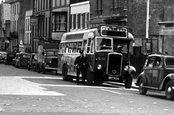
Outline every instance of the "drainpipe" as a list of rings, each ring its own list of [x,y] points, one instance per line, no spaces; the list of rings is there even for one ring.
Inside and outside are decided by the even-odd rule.
[[[147,9],[146,22],[146,39],[150,38],[149,37],[149,10],[150,0],[147,0]]]
[[[50,22],[49,26],[50,24],[49,29],[49,36],[51,39],[52,41],[52,0],[50,0],[49,4],[50,8],[50,17],[49,24]]]

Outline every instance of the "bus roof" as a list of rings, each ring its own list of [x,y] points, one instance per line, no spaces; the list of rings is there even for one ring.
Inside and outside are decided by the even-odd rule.
[[[79,31],[69,32],[63,34],[61,39],[61,43],[66,42],[76,42],[84,40],[82,39],[87,39],[89,37],[89,33],[91,33],[91,32],[95,34],[96,36],[96,34],[99,35],[98,30],[96,27],[95,29],[91,29]],[[122,38],[111,36],[107,36],[109,37],[120,40],[127,40],[131,41],[134,40],[134,36],[129,32],[128,33],[128,37],[126,38]]]
[[[91,32],[94,32],[98,30],[96,29],[87,29],[89,30],[76,31],[72,32],[68,32],[63,34],[61,39],[61,43],[64,42],[71,42],[82,41],[83,39],[87,39],[88,38],[88,34]]]

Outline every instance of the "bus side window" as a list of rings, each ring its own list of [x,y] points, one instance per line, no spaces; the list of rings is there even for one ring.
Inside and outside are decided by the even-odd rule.
[[[73,43],[69,43],[69,46],[68,53],[72,53],[73,47]]]
[[[82,42],[78,42],[77,51],[77,53],[79,53],[82,47]]]
[[[91,43],[91,38],[88,38],[87,51],[87,53],[90,53]]]
[[[65,53],[68,53],[69,49],[69,44],[65,44],[66,48],[65,49]]]
[[[84,40],[83,43],[83,47],[85,55],[87,52],[87,40]]]
[[[95,43],[91,42],[91,53],[94,53],[94,45],[93,44]]]

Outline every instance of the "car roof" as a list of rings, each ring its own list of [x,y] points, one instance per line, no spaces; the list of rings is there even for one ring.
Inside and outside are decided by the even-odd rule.
[[[22,52],[18,52],[20,53],[16,53],[16,55],[24,54],[31,55],[30,53]]]
[[[174,56],[173,55],[163,54],[151,54],[147,57],[154,57],[152,56],[161,57],[167,58],[168,57],[174,58]]]

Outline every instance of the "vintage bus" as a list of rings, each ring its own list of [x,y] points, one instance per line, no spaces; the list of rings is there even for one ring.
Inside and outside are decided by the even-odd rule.
[[[86,78],[87,84],[97,84],[102,83],[105,81],[111,80],[118,81],[125,83],[125,88],[130,88],[132,83],[133,73],[134,75],[136,71],[134,67],[130,65],[130,50],[129,50],[134,39],[132,35],[128,32],[126,27],[112,26],[103,25],[99,27],[99,28],[86,30],[75,32],[70,32],[63,34],[60,44],[59,52],[58,57],[58,72],[62,72],[63,80],[71,80],[72,76],[76,75],[74,63],[75,59],[79,54],[79,50],[82,49],[84,50],[84,53],[87,59],[87,69]]]

